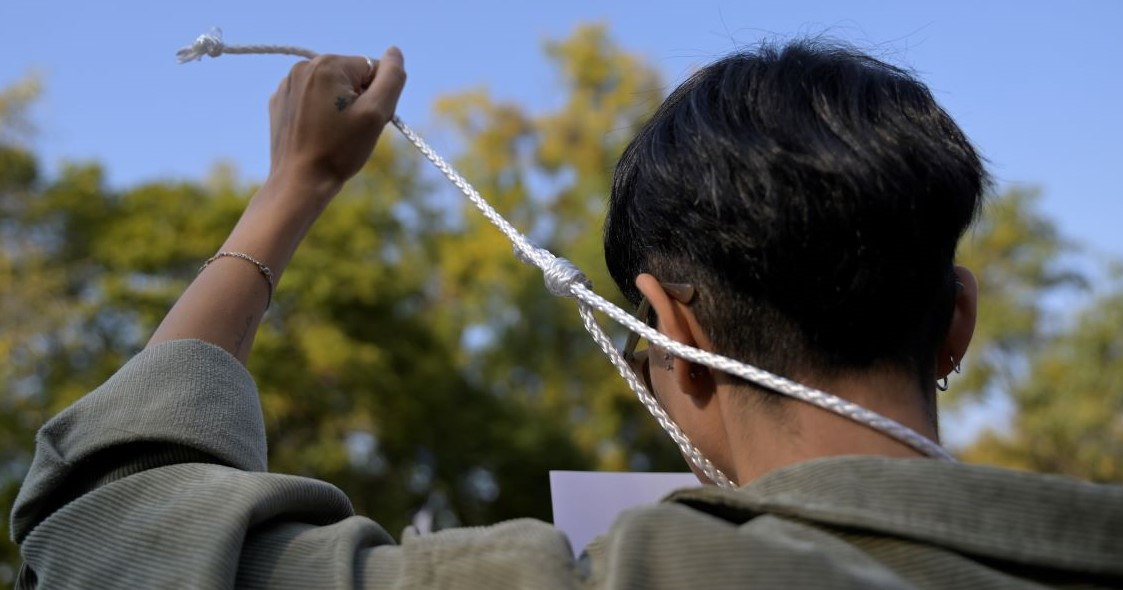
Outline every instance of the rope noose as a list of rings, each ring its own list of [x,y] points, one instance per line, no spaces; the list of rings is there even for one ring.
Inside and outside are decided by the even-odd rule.
[[[395,115],[390,121],[412,145],[475,205],[479,211],[513,243],[515,257],[542,270],[547,290],[553,295],[576,298],[583,325],[644,406],[693,465],[719,487],[732,487],[736,485],[698,450],[656,400],[624,359],[597,322],[594,310],[599,312],[678,357],[742,378],[759,386],[819,407],[880,432],[905,444],[930,457],[950,461],[955,460],[943,447],[902,424],[832,394],[806,386],[739,361],[685,345],[668,337],[595,293],[588,278],[571,262],[535,245],[504,218],[457,172],[416,133]],[[215,28],[176,53],[179,64],[199,60],[204,56],[216,58],[224,54],[283,54],[313,59],[317,53],[301,47],[277,45],[225,45],[220,28]]]

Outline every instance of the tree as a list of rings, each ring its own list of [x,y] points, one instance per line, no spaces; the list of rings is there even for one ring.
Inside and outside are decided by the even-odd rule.
[[[41,94],[42,86],[40,77],[35,73],[31,73],[8,87],[0,90],[0,144],[10,147],[21,145],[27,138],[35,133],[28,111]]]
[[[957,262],[974,271],[979,284],[979,309],[975,335],[963,364],[964,374],[955,378],[955,387],[947,393],[944,401],[954,404],[978,400],[989,392],[1007,390],[1020,376],[1025,357],[1041,347],[1049,319],[1045,305],[1048,297],[1086,287],[1087,281],[1064,256],[1075,252],[1074,243],[1059,233],[1055,225],[1038,211],[1039,192],[1028,188],[1014,187],[987,200],[979,219],[962,241]]]
[[[1048,340],[1029,360],[1030,371],[1008,391],[1016,409],[1010,429],[1006,431],[992,429],[985,432],[963,455],[967,460],[1030,470],[1062,474],[1103,482],[1123,482],[1123,341],[1118,330],[1123,324],[1123,287],[1100,296],[1082,310],[1069,327]]]
[[[496,103],[482,90],[440,100],[436,110],[460,133],[466,148],[459,167],[504,215],[542,245],[582,267],[600,293],[623,303],[607,272],[601,252],[601,226],[615,162],[627,142],[663,99],[661,78],[638,57],[616,48],[603,26],[583,26],[565,41],[547,43],[546,52],[560,75],[566,101],[552,112],[531,115],[517,105]],[[638,407],[636,401],[581,327],[573,302],[548,297],[542,286],[540,274],[513,259],[510,244],[464,204],[456,230],[441,243],[441,290],[454,300],[455,326],[468,326],[478,338],[465,354],[478,369],[476,377],[490,388],[520,397],[536,412],[560,415],[583,451],[596,454],[596,466],[606,469],[647,468],[682,469],[682,459],[655,424]]]
[[[60,324],[61,316],[56,307],[42,304],[61,290],[65,276],[46,265],[31,235],[23,231],[16,219],[27,209],[28,197],[36,190],[40,175],[37,160],[23,144],[29,127],[26,111],[40,92],[37,79],[30,77],[0,92],[0,245],[0,346],[0,405],[0,502],[7,508],[14,501],[20,481],[27,468],[32,435],[45,418],[47,409],[41,398],[35,394],[34,366],[45,344],[38,337],[41,329],[52,334]],[[0,527],[5,540],[0,542],[0,582],[11,582],[18,559],[15,547],[8,542],[8,519]]]
[[[997,395],[1009,401],[1013,413],[1010,425],[988,428],[960,453],[965,460],[1031,470],[1065,474],[1097,481],[1123,481],[1123,345],[1117,328],[1123,324],[1123,289],[1117,288],[1090,300],[1079,296],[1091,285],[1087,277],[1076,269],[1071,256],[1078,248],[1038,211],[1038,192],[1016,188],[990,199],[979,222],[965,240],[959,262],[977,271],[980,287],[979,318],[976,334],[964,363],[965,375],[955,377],[947,402],[953,406]],[[1069,302],[1069,318],[1049,307],[1049,299]]]

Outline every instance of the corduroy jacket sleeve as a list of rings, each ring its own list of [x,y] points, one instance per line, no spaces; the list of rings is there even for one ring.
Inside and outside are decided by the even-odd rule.
[[[39,433],[34,461],[12,511],[12,532],[25,560],[18,586],[59,588],[162,587],[191,588],[418,588],[451,585],[494,588],[571,588],[579,583],[566,537],[548,524],[529,520],[508,522],[492,527],[407,536],[401,546],[377,523],[355,515],[347,497],[332,485],[311,479],[267,473],[264,426],[254,382],[242,365],[222,349],[199,341],[176,341],[159,345],[137,355],[107,382],[48,422]]]

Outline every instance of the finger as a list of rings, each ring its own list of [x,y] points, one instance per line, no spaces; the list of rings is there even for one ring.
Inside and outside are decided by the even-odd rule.
[[[292,66],[289,73],[281,82],[271,98],[271,102],[282,99],[287,97],[291,91],[293,80],[301,76],[301,72],[310,65],[308,60],[301,60]]]
[[[351,88],[353,88],[357,94],[370,84],[374,76],[374,70],[367,58],[359,56],[329,56],[333,66],[342,72]]]
[[[285,83],[291,85],[292,80],[301,78],[304,74],[304,71],[311,66],[311,62],[308,60],[301,60],[293,65],[287,78]]]
[[[384,54],[376,66],[373,79],[368,89],[361,94],[356,102],[362,112],[370,114],[376,117],[384,123],[390,120],[394,113],[406,80],[406,75],[404,67],[404,59],[400,51],[395,47],[390,47]]]
[[[367,67],[366,71],[366,75],[363,80],[361,90],[368,89],[375,76],[379,62],[379,60],[368,57],[364,57]]]

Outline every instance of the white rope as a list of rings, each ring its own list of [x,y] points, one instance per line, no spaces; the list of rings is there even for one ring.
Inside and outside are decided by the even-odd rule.
[[[209,32],[198,37],[192,44],[177,51],[177,61],[181,64],[191,61],[201,60],[204,55],[216,58],[223,54],[279,54],[292,55],[311,59],[316,57],[316,53],[306,49],[294,46],[270,45],[239,45],[235,46],[227,45],[222,41],[222,30],[216,27]]]
[[[832,394],[806,386],[739,361],[682,344],[668,337],[594,292],[588,278],[571,262],[535,245],[504,218],[457,172],[418,135],[395,115],[391,122],[452,184],[456,186],[498,230],[512,242],[515,254],[519,259],[542,270],[547,289],[552,295],[576,298],[584,326],[644,406],[694,466],[718,486],[735,487],[734,482],[702,455],[649,392],[596,321],[594,310],[600,311],[613,320],[676,356],[743,379],[759,386],[819,407],[883,433],[933,458],[954,461],[953,457],[940,445],[899,423]],[[272,45],[225,45],[218,28],[198,37],[193,44],[176,52],[179,64],[201,59],[205,55],[216,57],[225,54],[285,54],[313,59],[316,53],[300,47]]]

